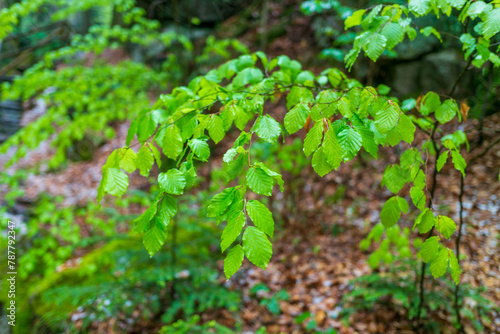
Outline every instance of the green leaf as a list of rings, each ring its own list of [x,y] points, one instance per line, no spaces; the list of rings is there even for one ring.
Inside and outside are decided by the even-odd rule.
[[[211,138],[216,144],[222,140],[224,138],[225,134],[222,118],[219,115],[211,114],[207,126],[208,131]]]
[[[106,162],[102,167],[102,177],[99,185],[97,191],[97,201],[99,205],[105,193],[106,174],[106,170],[110,168],[115,168],[119,169],[119,158],[118,154],[121,150],[122,149],[117,149],[112,152],[108,157]]]
[[[132,149],[128,148],[124,148],[122,149],[121,149],[119,154],[120,158],[119,167],[126,171],[127,173],[131,173],[135,171],[136,167],[135,160],[137,159],[137,155]]]
[[[146,211],[137,218],[134,221],[135,225],[134,227],[134,231],[138,233],[143,233],[149,230],[150,225],[149,224],[156,214],[158,207],[158,200],[150,205]]]
[[[447,248],[442,248],[437,255],[432,261],[430,264],[430,270],[432,275],[436,278],[440,277],[446,273],[446,270],[448,266],[448,260],[449,256]]]
[[[272,245],[267,238],[265,234],[255,227],[249,226],[251,227],[247,227],[243,235],[243,248],[245,255],[251,263],[263,269],[265,269],[271,258],[272,254]]]
[[[416,128],[415,126],[409,117],[404,114],[401,114],[399,119],[397,123],[397,131],[402,140],[410,144],[412,143],[414,139],[414,135]]]
[[[365,45],[365,53],[372,61],[376,61],[384,51],[387,42],[387,38],[384,35],[376,33],[368,40],[367,45]]]
[[[483,23],[483,35],[488,39],[492,37],[500,31],[500,8],[496,8],[487,14],[486,18]]]
[[[417,157],[420,155],[418,150],[416,149],[407,149],[400,157],[400,164],[401,168],[406,169],[408,169],[413,166],[417,160],[418,162]]]
[[[198,139],[191,139],[188,144],[191,149],[201,161],[207,161],[210,155],[210,150],[208,145],[204,140]]]
[[[345,30],[358,25],[361,24],[362,19],[365,12],[365,10],[363,9],[356,11],[348,17],[345,21]]]
[[[124,194],[129,185],[128,176],[118,168],[109,168],[104,171],[102,182],[104,186],[104,192],[110,194],[114,196],[120,197]]]
[[[262,168],[258,167],[252,167],[248,169],[246,176],[246,181],[251,190],[258,194],[268,196],[272,195],[273,186],[274,182],[272,177],[267,174]]]
[[[320,121],[315,123],[313,127],[308,132],[304,141],[304,146],[303,150],[306,156],[308,156],[314,152],[318,147],[321,143],[323,138],[323,123],[324,122]]]
[[[401,211],[399,204],[398,196],[394,196],[387,200],[381,212],[380,216],[382,225],[386,228],[390,228],[394,226],[398,221],[401,215]]]
[[[500,57],[497,55],[493,53],[490,53],[489,59],[493,64],[495,68],[500,67]]]
[[[280,124],[269,115],[259,117],[258,122],[257,120],[255,131],[258,136],[264,140],[271,143],[275,143],[281,133]]]
[[[211,201],[207,209],[207,217],[216,217],[222,215],[233,201],[235,197],[235,187],[225,189],[220,193],[214,196]]]
[[[450,150],[455,149],[457,148],[454,141],[450,138],[443,137],[442,140],[443,146],[448,149]]]
[[[245,86],[248,84],[254,84],[258,83],[262,81],[264,76],[261,70],[256,68],[246,68],[240,72],[236,75],[232,82],[235,87],[240,87]]]
[[[228,163],[232,162],[237,155],[238,153],[236,148],[231,148],[225,153],[223,157],[223,161],[226,163]]]
[[[427,209],[424,210],[424,211],[420,213],[415,222],[414,228],[418,226],[419,233],[426,233],[430,231],[434,225],[435,223],[435,218],[434,214],[431,210]]]
[[[450,6],[455,8],[460,9],[463,7],[466,2],[466,0],[447,0],[447,2]]]
[[[175,125],[169,125],[165,130],[162,141],[162,145],[161,145],[163,153],[169,158],[175,160],[181,153],[183,149],[183,142],[181,134],[179,128]]]
[[[400,112],[394,104],[390,104],[389,106],[381,110],[377,111],[375,118],[375,125],[378,130],[381,134],[385,134],[391,129],[395,126],[398,120]]]
[[[376,143],[375,144],[374,133],[370,129],[363,124],[364,123],[358,122],[360,123],[354,123],[354,126],[356,130],[360,133],[362,140],[362,144],[365,150],[371,155],[375,158],[377,158],[378,154],[378,147]]]
[[[332,166],[327,162],[327,158],[325,154],[324,153],[323,147],[320,147],[314,154],[312,160],[312,166],[316,173],[322,177],[327,174],[332,170]]]
[[[338,141],[342,149],[343,155],[343,159],[346,161],[352,160],[356,156],[362,145],[362,138],[359,132],[352,128],[348,128],[341,131],[338,135]]]
[[[462,173],[463,177],[465,177],[465,172],[466,164],[465,160],[462,156],[459,151],[453,150],[451,153],[452,157],[452,161],[454,165],[455,169],[456,169]]]
[[[389,49],[389,50],[393,48],[398,44],[403,41],[405,35],[405,31],[401,25],[397,23],[393,22],[389,22],[382,28],[381,33],[381,34],[385,36],[387,40],[386,45],[387,49]],[[379,88],[379,92],[382,93],[380,90]],[[389,92],[387,91],[388,92],[383,95],[385,95]]]
[[[261,167],[267,174],[268,175],[275,179],[279,186],[281,191],[283,192],[284,190],[283,186],[284,184],[281,174],[275,172],[270,169],[261,163],[259,163],[255,165],[257,165]]]
[[[348,70],[349,71],[350,71],[354,63],[359,55],[361,48],[358,44],[358,46],[355,45],[345,56],[344,61]]]
[[[305,124],[308,116],[310,112],[309,108],[306,103],[299,103],[285,115],[284,122],[285,128],[290,135],[300,130]]]
[[[435,115],[437,120],[442,124],[446,123],[452,120],[458,112],[458,107],[455,101],[451,99],[447,99],[449,100],[444,101],[441,105],[436,111]]]
[[[230,106],[224,106],[220,111],[220,116],[223,122],[223,126],[225,131],[228,131],[231,126],[232,126],[235,116],[234,107]]]
[[[370,25],[370,23],[372,23],[377,15],[378,15],[383,6],[384,5],[379,4],[371,8],[369,13],[362,21],[362,28],[364,29],[368,29]]]
[[[236,212],[231,215],[231,211],[227,214],[232,216],[228,217],[227,224],[223,231],[221,238],[221,249],[223,253],[237,238],[240,234],[245,224],[245,213],[241,210]]]
[[[244,255],[242,247],[238,244],[237,244],[229,251],[224,261],[224,272],[226,279],[229,279],[238,271],[242,264],[244,257]]]
[[[246,207],[247,212],[253,222],[261,231],[265,233],[271,237],[273,237],[274,229],[274,221],[272,217],[272,214],[269,209],[257,200],[252,200],[247,202]]]
[[[441,170],[445,164],[448,158],[449,152],[448,150],[447,150],[440,154],[440,155],[436,163],[436,167],[438,171],[442,171]]]
[[[152,152],[156,161],[158,167],[160,168],[162,164],[161,161],[161,155],[159,151],[154,144],[150,143],[148,143],[148,145]]]
[[[295,83],[302,84],[305,86],[314,86],[315,76],[309,71],[301,71],[297,76],[295,80]]]
[[[467,9],[467,15],[470,16],[471,19],[475,19],[477,17],[481,14],[482,14],[484,10],[488,8],[488,6],[485,2],[481,1],[476,1],[472,3],[471,3],[469,7]]]
[[[425,15],[430,9],[430,0],[410,0],[409,3],[409,9],[414,13],[418,15]]]
[[[152,151],[146,146],[142,146],[139,150],[135,163],[140,172],[141,175],[147,177],[154,163],[154,157]]]
[[[435,236],[428,238],[422,245],[422,247],[420,251],[420,254],[424,263],[428,263],[432,261],[438,254],[439,241],[437,236]]]
[[[449,239],[454,232],[456,231],[457,227],[456,223],[450,218],[446,216],[440,216],[442,215],[438,216],[436,220],[437,222],[436,227],[439,232],[443,235],[444,238]]]
[[[453,279],[456,285],[458,285],[460,282],[460,275],[461,271],[458,260],[454,252],[450,250],[448,250],[450,255],[449,263],[450,265],[452,279]]]
[[[336,169],[339,167],[342,160],[343,152],[342,154],[342,149],[340,145],[337,140],[337,137],[332,127],[330,125],[324,137],[323,145],[322,143],[323,152],[329,165]]]
[[[337,96],[335,92],[328,90],[326,90],[319,93],[316,98],[316,102],[311,110],[311,118],[316,122],[321,120],[324,118],[328,118],[336,113],[335,102],[337,100]]]
[[[415,187],[421,190],[421,188],[422,190],[425,186],[426,177],[424,173],[421,169],[418,169],[417,174],[414,178],[413,181]]]
[[[420,31],[423,35],[427,37],[431,35],[432,34],[442,43],[443,41],[440,34],[434,27],[430,26],[429,26],[420,30]]]
[[[440,108],[441,104],[440,98],[439,95],[434,92],[428,92],[424,97],[420,105],[420,110],[419,110],[422,115],[426,116],[433,112],[435,112]]]
[[[388,95],[391,89],[389,86],[382,84],[381,84],[377,86],[377,92],[382,95]],[[387,25],[395,24],[394,22]],[[399,26],[399,24],[396,24],[397,25]],[[407,99],[406,101],[408,101]],[[410,109],[412,109],[411,107]],[[385,27],[384,28],[385,30]],[[388,38],[389,40],[389,37]],[[414,99],[413,100],[414,102]]]
[[[352,108],[350,101],[345,96],[341,98],[334,103],[335,107],[339,110],[343,117],[349,118],[353,115]]]
[[[411,198],[413,203],[418,209],[423,210],[425,209],[426,199],[425,194],[423,190],[415,186],[411,188],[410,193]]]
[[[232,180],[236,178],[239,174],[243,168],[245,156],[248,156],[245,154],[240,154],[236,159],[227,164],[227,166],[225,169],[226,172],[228,177],[228,180]]]
[[[138,125],[140,120],[141,119],[137,117],[132,121],[129,129],[127,133],[126,142],[126,146],[130,146],[131,143],[135,136],[137,132]]]
[[[407,171],[403,170],[399,165],[390,165],[385,169],[381,184],[386,186],[392,193],[397,194],[405,185],[408,181],[408,175]]]
[[[308,102],[312,102],[314,99],[313,92],[312,94],[311,90],[305,87],[300,87],[294,86],[292,88],[287,96],[287,106],[286,104],[287,109],[289,109],[295,106],[299,103],[301,102],[307,105]]]
[[[165,173],[160,173],[158,177],[159,187],[169,194],[179,195],[182,194],[184,189],[186,185],[186,180],[185,176],[182,172],[177,169],[171,169]]]
[[[409,207],[408,203],[405,199],[401,197],[397,197],[398,205],[401,211],[401,212],[408,213],[409,209]]]
[[[242,131],[244,130],[248,122],[253,116],[248,113],[241,107],[237,104],[233,104],[229,106],[229,108],[234,116],[234,122],[237,128]]]
[[[405,31],[407,35],[410,40],[411,41],[412,41],[416,38],[417,34],[416,30],[412,27],[410,26],[406,26],[405,29]]]
[[[157,212],[155,218],[157,221],[162,223],[166,227],[169,223],[172,218],[177,214],[177,202],[174,197],[167,194],[165,194],[161,200],[158,205]]]

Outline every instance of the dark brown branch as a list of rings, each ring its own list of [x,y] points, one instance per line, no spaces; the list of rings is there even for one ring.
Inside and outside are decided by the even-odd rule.
[[[465,74],[475,56],[476,55],[471,55],[466,65],[455,81],[453,85],[448,94],[450,96],[452,96],[455,91],[455,90],[458,85],[458,84]]]
[[[437,160],[439,156],[439,150],[436,143],[434,136],[438,126],[437,120],[434,124],[430,137],[432,143],[435,151],[435,164],[432,176],[432,185],[428,204],[428,208],[431,209],[433,204],[433,201],[437,183],[437,172],[438,174],[437,165]],[[416,319],[417,325],[420,321],[421,317],[421,313],[424,303],[425,296],[424,295],[425,271],[426,267],[426,263],[422,262],[421,267],[420,279],[419,284],[419,296],[420,298],[417,313]],[[433,226],[426,238],[427,239],[432,236],[434,230]]]

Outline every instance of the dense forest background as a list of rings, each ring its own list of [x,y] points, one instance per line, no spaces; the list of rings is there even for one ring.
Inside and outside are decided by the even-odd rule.
[[[0,176],[1,258],[0,333],[500,333],[500,98],[500,3],[496,1],[434,1],[420,16],[414,14],[431,1],[410,1],[410,12],[388,15],[408,4],[402,1],[266,0],[190,0],[22,1],[0,0]],[[360,91],[365,87],[395,104],[411,125],[411,141],[402,136],[392,143],[378,125],[371,127],[355,116],[378,102],[336,107],[355,129],[371,129],[372,146],[363,135],[356,150],[337,133],[343,152],[354,151],[323,172],[311,154],[334,127],[335,114],[309,117],[298,127],[286,121],[294,105],[310,104],[327,90]],[[272,238],[272,258],[263,264],[247,253],[240,270],[225,265],[223,210],[214,206],[213,196],[239,184],[234,162],[249,159],[280,173],[285,185],[279,190],[280,177],[272,176],[270,194],[250,184],[249,202],[261,201],[270,213],[273,229],[264,231],[251,213],[252,222]],[[257,122],[236,115],[220,132],[209,124],[190,140],[188,123],[179,126],[180,148],[158,126],[170,119],[169,109],[197,110],[197,106],[182,107],[191,91],[210,90],[205,82],[219,82],[218,95],[246,93],[252,90],[270,99],[252,100],[238,109],[241,113],[255,105],[279,123],[273,132],[256,132],[261,140],[251,140]],[[164,231],[152,237],[141,226],[141,220],[166,192],[158,177],[177,167],[186,177],[174,210]],[[381,48],[359,46],[361,34],[372,29],[376,34],[405,15],[413,18],[401,38],[387,39]],[[446,258],[442,273],[438,275],[423,244],[440,237],[439,255],[443,248],[455,255]],[[9,326],[8,268],[10,259],[16,262],[16,327]],[[112,156],[124,146],[132,148],[112,169],[129,173],[125,188],[107,183]],[[233,108],[222,99],[209,102],[208,116]],[[261,94],[263,76],[288,83]],[[317,146],[311,151],[305,141],[316,128],[321,124]],[[384,220],[391,205],[398,205],[395,222],[389,227]],[[9,231],[15,230],[15,258],[8,258]],[[439,225],[440,216],[454,221],[448,232]],[[421,189],[410,169],[418,163],[415,173],[422,171]],[[436,223],[426,227],[429,211],[436,211]],[[225,86],[222,71],[226,71],[226,82],[242,81],[242,85]],[[312,93],[283,90],[295,85]],[[245,144],[240,131],[251,133]],[[363,50],[353,58],[353,46]],[[281,69],[272,74],[272,62]]]

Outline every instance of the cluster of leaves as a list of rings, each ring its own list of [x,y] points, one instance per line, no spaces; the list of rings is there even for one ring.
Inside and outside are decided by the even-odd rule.
[[[407,258],[412,258],[413,255],[409,247],[410,242],[409,237],[410,230],[407,228],[402,229],[397,225],[392,228],[386,230],[382,224],[377,224],[372,229],[366,238],[360,242],[360,248],[365,251],[369,249],[372,242],[375,243],[380,242],[379,246],[375,251],[371,253],[368,259],[368,264],[373,268],[379,267],[381,262],[387,264],[391,264],[396,260]],[[393,252],[396,247],[397,253]]]
[[[459,37],[465,51],[465,59],[473,57],[472,64],[479,68],[486,62],[490,61],[496,66],[500,66],[500,57],[490,50],[493,38],[500,30],[500,8],[495,8],[499,3],[486,3],[482,1],[468,2],[464,0],[448,0],[444,1],[426,0],[410,0],[408,5],[384,5],[380,4],[368,10],[362,9],[355,12],[345,20],[345,29],[360,26],[361,30],[355,39],[351,50],[345,57],[347,67],[351,68],[361,51],[371,60],[376,61],[386,50],[390,51],[407,37],[411,40],[415,39],[418,31],[425,36],[435,35],[442,43],[441,33],[431,26],[420,28],[413,22],[415,17],[424,16],[429,14],[450,16],[454,9],[460,12],[456,18],[461,22],[471,22],[470,28]]]
[[[426,240],[423,245],[420,253],[424,262],[431,262],[431,272],[436,277],[442,276],[446,271],[449,263],[453,278],[458,285],[460,271],[457,258],[452,250],[440,246],[439,239],[449,239],[457,229],[456,223],[449,217],[440,215],[436,216],[432,208],[426,208],[425,203],[427,202],[424,190],[426,177],[424,172],[421,168],[424,162],[418,149],[413,148],[404,152],[401,156],[399,165],[391,165],[386,168],[382,181],[389,190],[396,195],[387,200],[381,212],[381,222],[384,227],[389,228],[395,226],[403,212],[408,214],[409,206],[406,199],[397,195],[403,188],[406,184],[411,182],[413,185],[409,192],[413,203],[421,212],[415,221],[414,227],[418,228],[419,233],[427,233],[432,229],[436,228],[439,234]],[[458,158],[464,164],[455,165],[462,173],[465,166],[465,162],[457,149],[455,152]],[[426,149],[430,146],[423,146]],[[452,141],[448,139],[446,143]]]
[[[103,177],[98,192],[99,201],[106,192],[119,197],[127,190],[128,174],[138,168],[147,175],[155,160],[160,161],[160,149],[166,157],[174,160],[178,166],[158,175],[158,183],[163,192],[149,209],[137,220],[136,231],[144,233],[144,244],[152,255],[164,244],[168,223],[177,212],[174,197],[183,194],[185,188],[192,185],[196,177],[196,160],[206,161],[210,156],[209,138],[215,143],[221,141],[234,124],[241,132],[233,146],[224,156],[224,161],[228,166],[228,180],[239,178],[239,185],[225,189],[213,199],[207,210],[208,216],[216,218],[218,222],[228,221],[221,238],[221,247],[224,252],[242,235],[242,239],[231,248],[225,260],[225,273],[228,278],[238,270],[245,256],[258,267],[265,268],[272,255],[271,244],[267,238],[274,235],[274,222],[270,212],[258,199],[247,199],[249,189],[256,195],[271,196],[276,181],[282,190],[283,184],[282,176],[261,162],[250,162],[249,153],[254,133],[264,141],[275,143],[280,135],[295,133],[307,125],[309,130],[303,144],[305,155],[312,155],[312,167],[322,177],[343,162],[352,160],[362,148],[376,158],[379,145],[397,145],[401,140],[412,143],[415,126],[399,106],[397,99],[384,96],[374,88],[361,86],[356,80],[349,79],[337,69],[327,69],[317,76],[308,71],[301,71],[301,64],[284,56],[269,60],[264,54],[258,52],[228,62],[204,76],[196,78],[186,87],[177,87],[171,94],[162,96],[153,107],[153,112],[144,112],[132,123],[127,141],[129,146],[136,135],[141,147],[138,153],[128,146],[112,153],[103,167]],[[282,125],[270,115],[264,113],[264,102],[286,93],[288,110]],[[159,122],[152,115],[158,112],[164,120]],[[254,223],[250,227],[248,218]],[[259,59],[261,68],[256,65]]]
[[[4,195],[4,199],[7,205],[0,207],[0,215],[3,215],[7,213],[7,208],[13,206],[17,198],[23,196],[24,192],[21,187],[23,182],[25,181],[28,175],[29,170],[17,170],[13,173],[0,172],[0,183],[7,186],[8,190]]]

